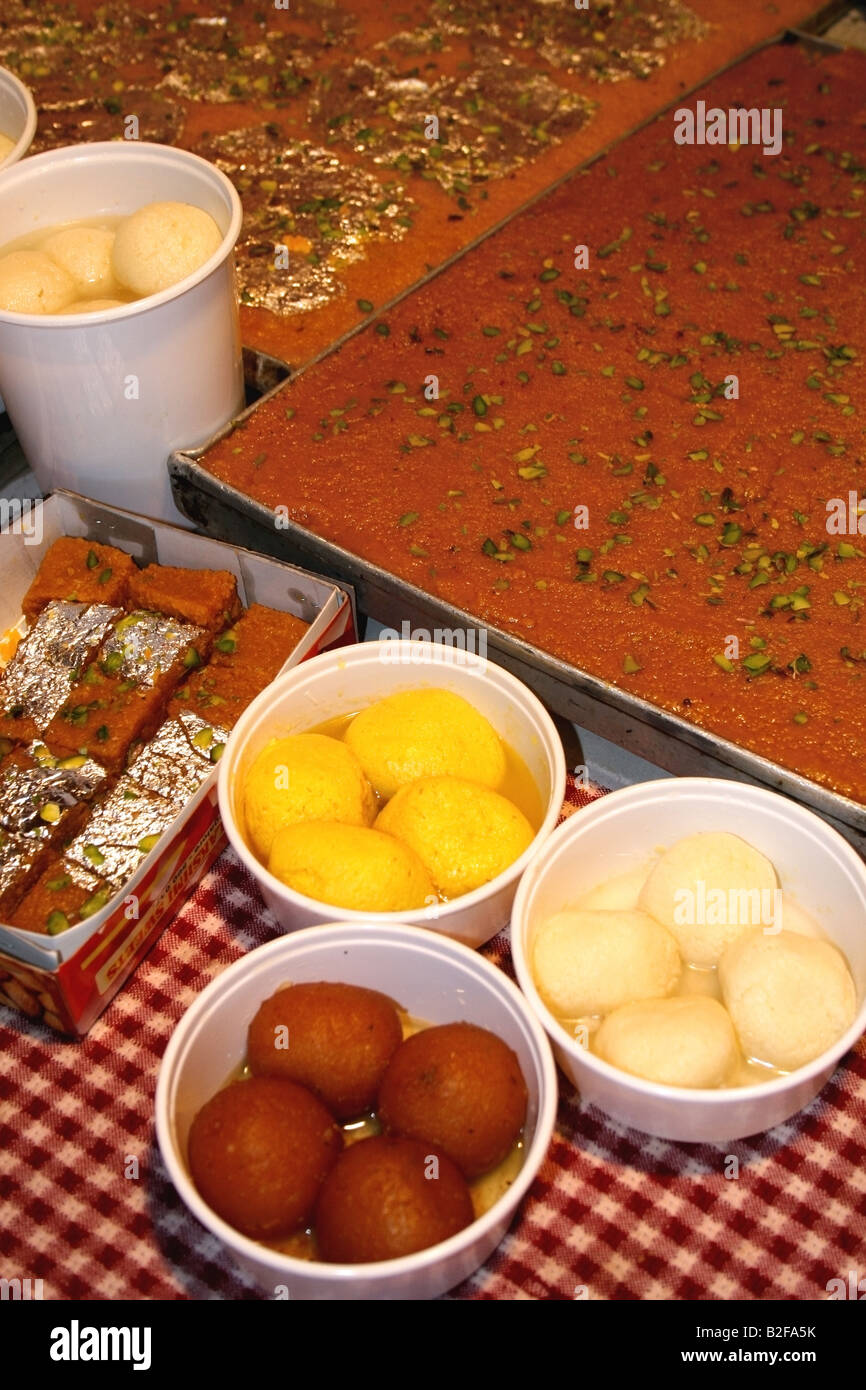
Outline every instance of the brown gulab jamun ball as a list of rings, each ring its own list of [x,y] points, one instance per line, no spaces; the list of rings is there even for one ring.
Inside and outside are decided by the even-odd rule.
[[[419,1141],[389,1135],[356,1142],[343,1152],[323,1184],[315,1209],[315,1227],[319,1257],[326,1262],[362,1263],[397,1258],[427,1248],[445,1240],[472,1222],[474,1211],[468,1185],[457,1167],[446,1155]]]
[[[402,1026],[393,1001],[373,990],[340,982],[301,983],[281,989],[262,1004],[249,1028],[248,1061],[253,1074],[287,1077],[310,1088],[338,1119],[352,1119],[374,1108],[381,1079],[392,1056],[402,1041]]]
[[[309,1090],[287,1079],[255,1077],[235,1082],[212,1097],[196,1115],[189,1134],[188,1158],[191,1175],[200,1195],[221,1218],[243,1234],[258,1240],[288,1235],[309,1220],[322,1183],[343,1148],[343,1136],[328,1110]]]
[[[470,1180],[490,1170],[505,1158],[517,1138],[526,1116],[527,1089],[516,1055],[498,1036],[476,1025],[462,1022],[427,1028],[404,1041],[392,1057],[380,1087],[378,1113],[386,1131],[417,1139],[444,1151]]]

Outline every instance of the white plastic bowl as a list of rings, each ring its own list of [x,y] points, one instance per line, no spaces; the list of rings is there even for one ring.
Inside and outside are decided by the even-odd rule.
[[[395,919],[441,932],[471,946],[480,946],[507,925],[518,878],[556,824],[565,790],[565,758],[555,724],[534,694],[511,674],[490,662],[470,659],[458,649],[423,641],[361,643],[315,657],[274,681],[256,698],[238,722],[219,761],[219,806],[230,844],[256,880],[275,919],[288,931],[340,917],[343,921],[379,922],[383,915],[329,906],[290,889],[265,868],[248,846],[241,831],[239,814],[246,773],[256,756],[272,738],[307,731],[331,719],[352,713],[395,691],[437,686],[461,695],[485,715],[503,739],[523,758],[539,789],[545,817],[530,846],[508,869],[484,886],[447,903],[394,914]]]
[[[44,493],[60,487],[145,515],[189,526],[172,501],[166,461],[173,448],[201,444],[243,407],[243,369],[233,251],[243,219],[239,197],[229,179],[212,164],[184,150],[157,144],[120,140],[60,148],[28,158],[0,176],[0,239],[3,245],[42,228],[103,216],[126,216],[151,201],[182,201],[197,205],[213,217],[224,236],[221,245],[199,270],[166,290],[122,307],[90,314],[37,316],[0,310],[0,390],[26,456]]]
[[[280,937],[242,957],[210,983],[177,1025],[162,1061],[156,1094],[156,1131],[162,1156],[176,1189],[196,1218],[222,1241],[268,1296],[306,1299],[425,1299],[437,1297],[469,1276],[497,1247],[545,1157],[553,1130],[557,1101],[556,1071],[547,1038],[514,984],[485,958],[452,941],[401,925],[337,923]],[[310,1262],[277,1253],[242,1235],[219,1218],[200,1197],[187,1172],[186,1147],[191,1122],[198,1110],[222,1086],[245,1056],[248,1025],[262,1002],[287,983],[338,981],[377,989],[393,998],[415,1016],[433,1023],[467,1021],[495,1032],[517,1055],[529,1094],[523,1168],[509,1189],[482,1217],[445,1242],[410,1256],[363,1265]]]
[[[0,158],[0,170],[8,169],[25,155],[32,142],[37,127],[37,110],[29,89],[8,69],[0,67],[0,132],[15,142],[13,147],[4,158]]]
[[[769,790],[712,778],[683,778],[649,782],[608,794],[579,812],[552,834],[525,874],[517,892],[512,917],[512,951],[519,984],[550,1037],[559,1064],[584,1098],[631,1127],[669,1139],[687,1142],[727,1142],[766,1130],[785,1121],[813,1100],[866,1027],[866,866],[847,842],[813,812]],[[535,932],[543,921],[599,884],[644,863],[657,847],[670,847],[678,838],[704,831],[728,831],[750,842],[773,862],[783,889],[804,908],[849,960],[859,1002],[857,1017],[845,1034],[819,1058],[784,1077],[747,1087],[717,1090],[683,1089],[644,1081],[609,1064],[581,1046],[553,1016],[539,997],[530,967]]]

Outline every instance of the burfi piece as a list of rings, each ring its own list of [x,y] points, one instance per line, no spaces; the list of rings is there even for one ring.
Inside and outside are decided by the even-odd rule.
[[[16,835],[0,830],[0,921],[6,921],[22,899],[28,887],[42,870],[49,850],[43,840],[30,836]]]
[[[158,686],[164,690],[170,688],[190,670],[199,668],[209,655],[212,637],[204,628],[151,612],[136,611],[121,618],[102,645],[97,659],[106,675],[115,675],[143,686]]]
[[[57,935],[93,915],[109,902],[115,890],[95,872],[62,855],[54,855],[12,915],[10,924],[21,929],[49,935]]]
[[[39,569],[22,602],[22,610],[29,619],[35,617],[46,603],[53,599],[122,606],[126,598],[130,579],[139,572],[132,558],[116,548],[83,539],[65,537],[55,541],[43,558]]]
[[[67,858],[98,874],[116,888],[125,883],[177,816],[177,810],[165,797],[137,785],[128,775],[123,775],[109,794],[94,808],[89,820],[77,837],[66,847],[65,854]]]
[[[240,610],[235,577],[230,572],[180,568],[152,564],[135,574],[130,584],[129,593],[130,605],[155,611],[217,632],[230,623]]]
[[[0,828],[12,834],[27,836],[48,842],[73,835],[86,815],[88,804],[106,780],[106,770],[100,764],[82,755],[57,758],[43,743],[34,743],[29,749],[17,748],[0,764]]]
[[[89,802],[105,779],[105,770],[90,760],[74,758],[65,763],[58,762],[41,744],[30,749],[16,748],[3,761],[0,771],[0,914],[7,916],[17,905],[45,864],[56,844],[76,832],[86,817]]]
[[[226,729],[231,729],[262,688],[260,682],[230,668],[216,667],[211,663],[178,688],[168,706],[168,716],[172,718],[184,710],[189,710],[207,721],[216,723]]]
[[[309,624],[291,614],[253,603],[240,620],[215,640],[210,666],[231,667],[260,682],[261,689],[275,678],[309,628]]]
[[[103,641],[121,610],[107,605],[51,601],[40,614],[5,670],[0,688],[0,735],[28,742],[43,730],[68,698],[72,682],[94,649]]]
[[[178,813],[214,769],[228,736],[228,731],[203,719],[194,712],[183,710],[173,718],[166,720],[148,744],[141,748],[129,765],[128,775],[137,785],[159,793],[168,800]]]
[[[160,721],[166,693],[161,685],[140,686],[129,680],[105,674],[96,663],[91,663],[82,678],[70,692],[67,701],[45,730],[45,741],[58,756],[67,756],[82,753],[92,756],[110,770],[117,770],[123,765],[128,748],[135,739],[147,739]]]

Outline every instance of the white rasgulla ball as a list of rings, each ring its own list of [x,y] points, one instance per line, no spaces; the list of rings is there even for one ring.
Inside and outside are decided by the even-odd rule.
[[[644,912],[566,909],[546,920],[538,930],[533,947],[533,970],[537,987],[546,1005],[559,1017],[574,1018],[603,1014],[633,1000],[666,996],[674,991],[683,967],[673,935]]]
[[[789,1072],[810,1062],[835,1043],[853,1021],[856,1010],[856,990],[843,954],[830,943],[784,931],[774,934],[756,928],[727,947],[719,963],[719,977],[723,998],[738,1034],[744,1055]]]
[[[777,876],[773,864],[759,851],[738,836],[727,832],[700,832],[682,839],[666,850],[648,876],[639,897],[639,907],[669,929],[677,940],[683,959],[693,964],[707,967],[716,965],[724,948],[746,930],[771,923],[776,904]]]
[[[222,241],[222,234],[213,219],[200,208],[180,202],[159,202],[146,205],[122,221],[117,228],[112,256],[113,271],[120,283],[139,296],[155,294],[177,283],[195,271],[216,252]]]
[[[90,300],[77,300],[65,307],[61,312],[65,314],[73,314],[94,313],[124,306],[124,301],[108,298],[99,298]]]
[[[605,1018],[594,1037],[595,1050],[601,1058],[627,1072],[654,1082],[680,1087],[716,1088],[725,1084],[731,1077],[739,1061],[737,1038],[729,1015],[719,1002],[705,995],[639,1001],[619,1007]]]
[[[111,265],[111,255],[116,233],[108,229],[87,227],[67,227],[53,234],[42,243],[41,249],[69,274],[75,283],[79,295],[94,298],[110,296],[116,287]]]
[[[41,251],[14,251],[0,258],[0,308],[10,312],[41,315],[58,313],[76,297],[75,285],[69,274]]]

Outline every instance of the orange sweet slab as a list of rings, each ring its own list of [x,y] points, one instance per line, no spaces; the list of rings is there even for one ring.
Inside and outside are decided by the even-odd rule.
[[[866,56],[854,53],[819,58],[794,45],[765,49],[698,94],[717,107],[765,106],[783,111],[784,148],[772,157],[753,147],[678,145],[669,112],[506,226],[383,319],[388,335],[367,330],[287,386],[204,458],[213,474],[314,531],[509,633],[840,792],[865,801],[862,620],[865,546],[857,530],[864,442],[861,412],[866,297],[864,88]],[[838,498],[848,530],[853,496],[854,535],[835,534],[827,504]],[[589,247],[588,268],[575,268],[575,245]]]
[[[516,7],[504,0],[412,0],[395,8],[370,0],[293,0],[289,8],[211,3],[204,15],[195,4],[160,3],[107,7],[98,0],[51,0],[37,7],[9,0],[0,32],[0,60],[32,86],[41,116],[32,152],[85,140],[137,138],[182,145],[217,163],[233,179],[243,199],[245,220],[238,252],[244,340],[298,365],[315,355],[585,159],[748,48],[812,14],[815,0],[779,0],[767,7],[741,1],[720,11],[714,0],[634,0],[629,5],[591,4],[584,9],[529,0]]]

